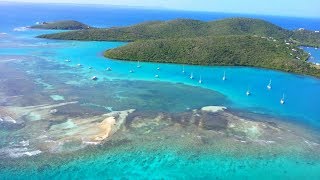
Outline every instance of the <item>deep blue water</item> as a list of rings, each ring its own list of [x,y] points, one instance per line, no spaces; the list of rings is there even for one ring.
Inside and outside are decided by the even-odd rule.
[[[309,61],[313,63],[320,63],[320,50],[319,48],[307,47],[303,47],[304,50],[309,53],[310,57],[309,56]]]

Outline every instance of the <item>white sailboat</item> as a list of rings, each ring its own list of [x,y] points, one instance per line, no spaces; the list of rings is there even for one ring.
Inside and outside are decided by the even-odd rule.
[[[98,80],[97,76],[93,76],[91,79],[95,81]]]
[[[251,95],[251,93],[249,89],[249,87],[247,91],[246,90],[246,95],[249,96]]]
[[[194,79],[193,72],[191,72],[190,77],[190,79]]]
[[[223,74],[222,80],[225,81],[226,79],[226,74],[224,70],[224,76]]]
[[[160,70],[160,67],[157,67],[157,70]]]
[[[156,73],[155,78],[159,78],[159,74],[158,76]]]
[[[133,73],[134,73],[134,70],[131,70],[128,72]]]
[[[272,84],[271,78],[268,85],[267,84],[267,89],[270,90],[272,89],[271,82]]]
[[[185,73],[185,69],[183,64],[183,68],[182,73]]]
[[[106,70],[108,71],[112,71],[111,67],[107,67]]]
[[[137,68],[140,68],[141,67],[140,62],[141,61],[138,61]]]
[[[199,84],[202,84],[202,78],[200,74]]]
[[[283,93],[283,96],[280,101],[280,104],[285,104],[285,95]]]

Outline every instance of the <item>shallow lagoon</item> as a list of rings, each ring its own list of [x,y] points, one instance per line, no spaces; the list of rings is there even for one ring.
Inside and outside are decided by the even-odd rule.
[[[147,63],[141,63],[142,68],[136,68],[138,62],[132,62],[116,61],[103,58],[102,54],[105,49],[113,48],[125,44],[118,42],[79,42],[67,41],[35,40],[29,37],[32,45],[31,48],[28,43],[21,47],[7,48],[3,48],[0,52],[0,54],[7,54],[32,55],[64,64],[76,68],[77,64],[83,64],[82,70],[88,77],[97,76],[100,78],[115,79],[143,80],[150,81],[156,81],[179,83],[205,88],[217,91],[225,95],[233,103],[229,107],[242,109],[264,114],[279,116],[282,118],[299,121],[315,127],[320,127],[320,115],[317,110],[320,100],[320,96],[315,95],[320,91],[320,80],[315,78],[262,69],[239,67],[214,67],[192,66],[185,66],[186,73],[182,74],[182,65]],[[286,101],[285,106],[281,106],[279,102],[284,93]],[[272,90],[268,91],[266,87],[270,80],[272,80]],[[41,34],[41,31],[31,31],[29,35]],[[227,81],[222,81],[222,76],[226,71]],[[252,95],[248,97],[245,94],[248,89],[251,91]],[[192,81],[189,77],[192,72],[196,78]],[[199,85],[198,81],[201,74],[203,83]],[[113,71],[107,72],[106,67],[111,67]],[[70,59],[71,62],[66,63],[64,59]],[[37,41],[38,45],[36,47],[33,41]],[[153,78],[157,74],[161,78]],[[318,53],[319,50],[315,50],[314,54]],[[129,73],[130,70],[134,70],[134,73]],[[160,67],[160,72],[156,69]],[[93,67],[90,71],[89,67]]]

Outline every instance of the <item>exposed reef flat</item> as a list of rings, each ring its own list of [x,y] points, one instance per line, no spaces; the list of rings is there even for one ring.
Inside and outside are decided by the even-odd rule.
[[[191,174],[187,173],[187,177],[199,177],[204,174],[211,177],[207,168],[214,169],[216,173],[227,172],[243,178],[242,172],[258,169],[278,167],[265,177],[283,176],[291,177],[303,167],[308,167],[305,171],[313,176],[319,165],[319,138],[306,132],[301,128],[279,123],[268,122],[267,119],[258,121],[240,117],[227,110],[210,112],[199,109],[178,113],[149,113],[137,111],[130,111],[116,112],[117,116],[113,113],[102,116],[66,122],[51,126],[44,135],[40,136],[37,142],[31,140],[24,140],[12,145],[16,148],[0,148],[0,155],[11,155],[10,157],[21,157],[9,161],[3,156],[0,166],[4,166],[8,169],[27,166],[27,171],[55,171],[56,167],[67,167],[75,163],[80,163],[83,167],[86,163],[93,164],[87,168],[97,177],[99,173],[92,171],[94,167],[105,165],[107,170],[104,174],[114,174],[109,170],[123,170],[123,162],[136,165],[127,167],[126,171],[117,174],[122,177],[127,177],[139,173],[138,167],[143,167],[148,172],[153,172],[160,167],[167,169],[166,173],[162,173],[162,177],[172,176],[170,168],[174,167],[178,170],[185,169],[190,169],[194,166],[203,173]],[[22,153],[16,149],[21,147],[28,148],[27,152]],[[81,144],[78,133],[81,128],[81,137],[86,139]],[[37,143],[41,150],[29,149]],[[37,151],[41,153],[31,159],[23,156],[36,155]],[[299,167],[296,172],[292,172],[291,166]],[[91,136],[92,131],[98,132],[97,136]],[[124,118],[121,125],[120,119],[121,112]],[[258,173],[254,171],[250,176],[254,176]],[[99,119],[99,122],[95,122],[95,118]],[[115,127],[120,124],[120,129]],[[89,136],[93,138],[87,141]],[[91,130],[91,126],[96,127]],[[116,125],[112,124],[116,121]]]
[[[28,146],[24,145],[19,145],[22,141],[5,148],[0,149],[1,154],[4,156],[16,157],[10,153],[10,147],[14,148],[23,147],[26,152],[33,151],[37,151],[49,153],[65,153],[75,151],[83,148],[89,145],[96,145],[108,141],[116,141],[125,139],[136,142],[139,139],[151,143],[157,138],[158,140],[171,139],[183,139],[184,146],[211,146],[215,148],[219,148],[223,153],[223,146],[229,146],[227,152],[237,153],[237,151],[249,151],[248,154],[253,153],[252,148],[266,154],[264,147],[273,148],[272,153],[277,154],[285,154],[288,150],[292,153],[313,153],[318,152],[320,145],[318,139],[307,133],[302,129],[297,128],[292,125],[271,122],[266,119],[259,119],[259,121],[238,116],[227,110],[222,110],[225,108],[210,106],[179,113],[154,113],[134,112],[134,110],[116,111],[96,116],[73,118],[72,119],[66,115],[58,115],[55,108],[78,102],[72,102],[60,104],[31,107],[0,107],[1,117],[9,117],[15,121],[6,121],[3,123],[12,124],[16,124],[23,121],[24,126],[20,128],[19,133],[28,134],[23,141],[28,141]],[[40,118],[35,121],[33,117],[38,114]],[[245,149],[246,145],[249,149]]]

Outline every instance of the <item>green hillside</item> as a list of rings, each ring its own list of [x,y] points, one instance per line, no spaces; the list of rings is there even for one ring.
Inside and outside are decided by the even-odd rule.
[[[80,30],[87,29],[91,28],[91,27],[87,25],[77,21],[71,20],[67,20],[63,21],[47,22],[43,22],[40,24],[32,26],[29,28],[38,29],[44,29],[61,30]]]
[[[177,63],[185,64],[208,65],[219,65],[242,66],[250,66],[273,69],[296,73],[320,76],[320,71],[312,67],[305,61],[309,55],[298,48],[297,51],[292,51],[293,46],[287,46],[282,43],[278,43],[264,38],[248,36],[219,36],[221,37],[199,38],[162,39],[156,40],[138,41],[130,43],[128,45],[106,51],[105,56],[112,59],[129,60],[149,61],[154,62]],[[298,56],[301,60],[296,59]]]
[[[292,39],[298,41],[300,45],[309,46],[320,47],[320,33],[315,33],[317,32],[306,30],[295,30],[293,34]]]
[[[309,31],[290,31],[263,20],[248,18],[230,18],[208,22],[189,19],[179,19],[167,21],[153,21],[139,24],[127,27],[110,28],[106,29],[105,28],[87,29],[85,28],[82,30],[68,32],[64,32],[52,34],[48,34],[37,36],[40,38],[89,41],[124,41],[129,42],[139,40],[161,39],[168,38],[186,38],[195,37],[218,36],[241,35],[253,35],[263,37],[270,37],[277,40],[285,40],[296,43],[296,45],[320,46],[320,34]]]

